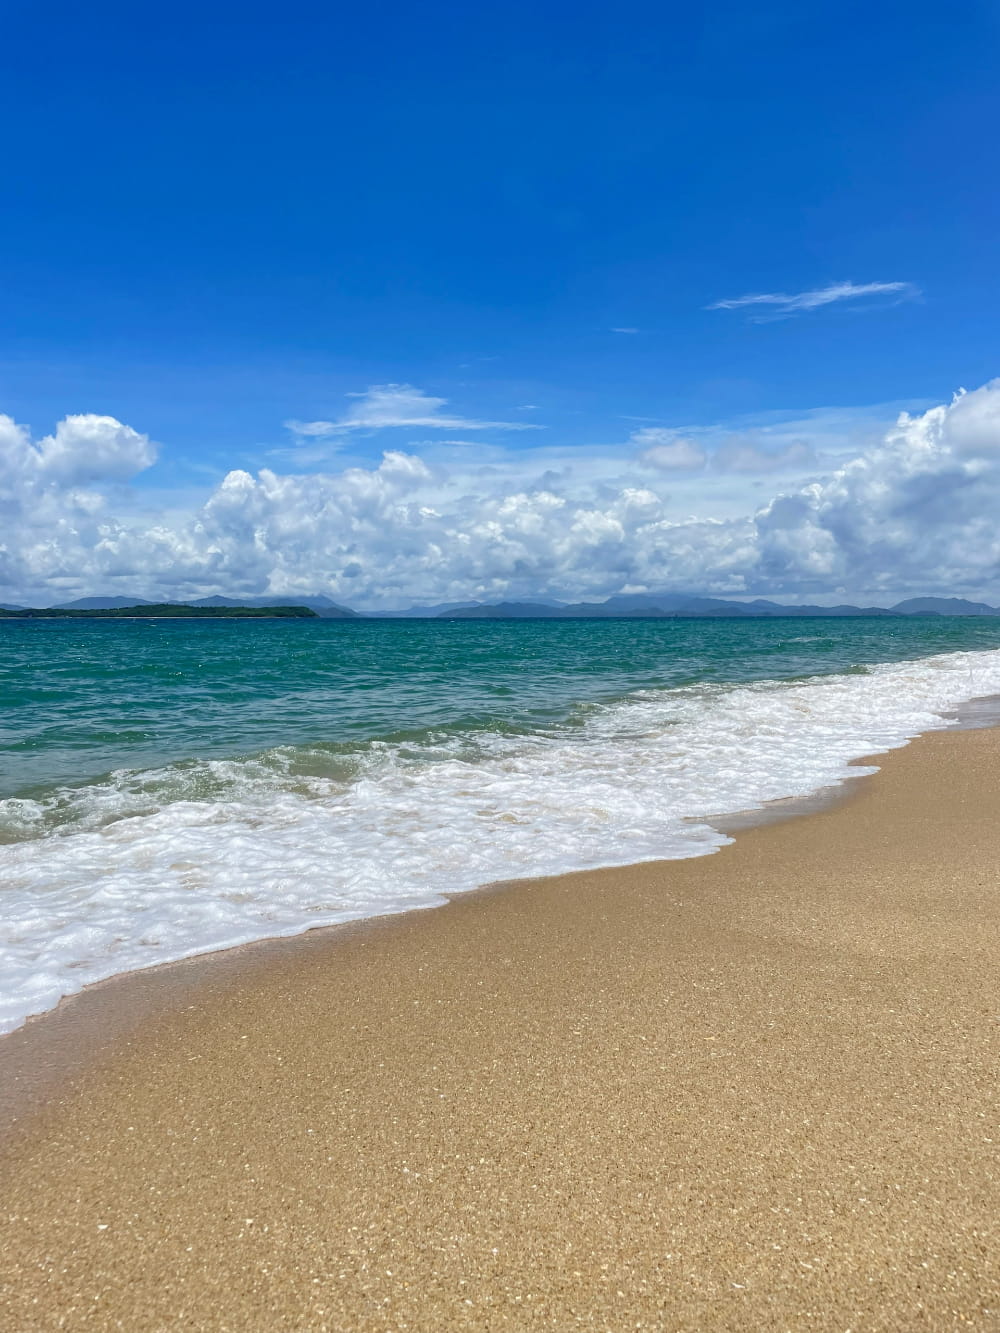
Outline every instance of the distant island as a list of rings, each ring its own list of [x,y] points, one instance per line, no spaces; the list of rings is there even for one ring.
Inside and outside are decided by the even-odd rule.
[[[345,621],[402,620],[545,620],[635,618],[697,619],[810,617],[815,618],[941,616],[1000,616],[1000,607],[955,597],[914,597],[889,607],[842,605],[788,605],[760,598],[746,602],[677,593],[615,594],[603,601],[568,603],[549,600],[489,603],[469,602],[416,605],[396,611],[359,612],[334,602],[324,595],[301,596],[295,605],[264,597],[238,599],[220,596],[205,597],[186,603],[154,603],[139,598],[92,596],[49,608],[28,608],[0,602],[0,619],[98,618],[103,619],[166,618],[231,618],[332,619]]]
[[[317,612],[303,606],[247,607],[240,606],[206,607],[167,603],[144,603],[144,604],[107,608],[44,608],[0,609],[0,619],[200,619],[273,619],[317,619]]]

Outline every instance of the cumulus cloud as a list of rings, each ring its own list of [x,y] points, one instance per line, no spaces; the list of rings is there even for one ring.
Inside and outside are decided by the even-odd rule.
[[[936,407],[916,418],[904,413],[880,445],[845,464],[829,477],[775,498],[755,515],[759,568],[763,579],[816,589],[840,584],[875,589],[905,586],[945,589],[995,585],[1000,577],[1000,527],[995,520],[1000,504],[1000,472],[988,455],[1000,455],[1000,380],[970,394],[959,394],[950,405]]]
[[[147,437],[112,417],[92,414],[70,415],[60,421],[53,433],[32,444],[25,428],[17,426],[10,417],[0,416],[0,478],[5,472],[10,482],[16,478],[23,484],[55,483],[61,485],[89,482],[124,480],[151,466],[156,460],[156,447]]]
[[[372,385],[362,393],[347,395],[354,401],[343,416],[333,421],[288,421],[285,425],[297,435],[311,438],[344,436],[356,431],[370,432],[388,428],[410,427],[435,428],[446,431],[495,429],[508,430],[529,430],[542,428],[533,423],[480,420],[448,414],[440,410],[447,405],[447,399],[430,395],[409,384]]]
[[[32,586],[85,576],[109,519],[107,489],[120,484],[155,463],[156,447],[149,438],[111,417],[92,414],[66,416],[51,434],[34,443],[27,429],[0,414],[0,570],[7,586]]]
[[[94,482],[104,480],[125,480],[150,467],[156,460],[157,449],[146,436],[108,416],[83,414],[68,416],[61,421],[53,434],[42,439],[38,447],[41,468],[48,475],[62,482]]]
[[[817,595],[842,587],[877,600],[918,592],[1000,591],[1000,380],[918,415],[903,414],[881,439],[860,447],[824,473],[806,443],[782,436],[767,450],[753,436],[704,445],[683,433],[645,427],[614,455],[570,450],[485,452],[387,450],[375,465],[291,476],[269,469],[232,471],[192,513],[149,515],[122,502],[122,484],[155,457],[148,438],[108,417],[68,418],[38,442],[9,418],[0,417],[0,600],[41,604],[92,591],[181,598],[213,593],[282,595],[321,592],[359,606],[473,598],[598,597],[626,588]]]
[[[1000,418],[1000,379],[995,379],[974,392],[961,391],[948,411],[940,410],[943,430],[948,443],[960,456],[991,458],[1000,454],[1000,430],[997,425]]]
[[[826,287],[790,294],[781,292],[750,294],[741,297],[716,301],[705,308],[712,310],[730,310],[751,307],[766,307],[766,313],[759,313],[751,317],[757,322],[786,318],[835,303],[854,302],[873,297],[891,298],[892,304],[917,298],[920,294],[919,288],[911,282],[876,282],[857,284],[850,281],[830,283]]]

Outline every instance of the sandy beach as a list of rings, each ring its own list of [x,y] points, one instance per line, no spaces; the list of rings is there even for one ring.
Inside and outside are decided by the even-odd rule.
[[[716,856],[533,881],[456,899],[449,906],[169,970],[151,986],[134,977],[99,988],[0,1043],[17,1122],[2,1141],[3,1230],[0,1323],[3,1330],[280,1330],[284,1333],[377,1330],[839,1330],[1000,1329],[1000,1189],[997,1182],[1000,911],[1000,730],[935,733],[880,761],[884,769],[829,810],[743,832]]]

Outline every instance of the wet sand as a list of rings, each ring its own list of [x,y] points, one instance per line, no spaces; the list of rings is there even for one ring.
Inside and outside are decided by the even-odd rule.
[[[1000,1329],[1000,1191],[997,1175],[1000,996],[1000,730],[935,733],[892,755],[834,809],[746,831],[716,856],[530,882],[454,900],[448,907],[179,968],[107,985],[7,1040],[0,1069],[45,1105],[20,1117],[0,1150],[0,1328],[18,1333],[48,1329],[357,1331],[370,1330],[846,1330]]]

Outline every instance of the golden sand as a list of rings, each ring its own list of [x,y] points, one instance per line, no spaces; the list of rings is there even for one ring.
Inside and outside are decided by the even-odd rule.
[[[187,971],[172,1003],[127,1030],[128,980],[105,989],[119,1013],[113,1037],[43,1110],[22,1119],[0,1162],[3,1223],[0,1319],[3,1329],[272,1331],[463,1330],[910,1331],[1000,1328],[1000,1191],[997,1178],[1000,909],[1000,731],[931,734],[891,757],[838,808],[743,833],[717,856],[541,880],[455,900],[447,908],[296,941],[245,965]],[[29,1027],[16,1049],[42,1061],[60,1022],[46,1018]]]

